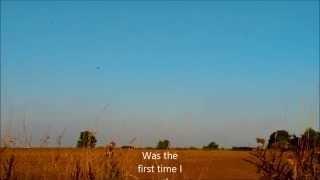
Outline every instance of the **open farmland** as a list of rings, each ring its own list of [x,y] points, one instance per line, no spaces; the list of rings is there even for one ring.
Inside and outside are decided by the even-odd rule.
[[[143,160],[141,152],[163,152],[167,150],[132,150],[116,149],[111,157],[106,156],[104,148],[88,149],[57,149],[50,148],[46,149],[7,149],[1,152],[1,177],[3,178],[10,173],[11,178],[26,179],[167,179],[241,179],[245,180],[254,179],[258,179],[255,167],[242,160],[247,157],[250,153],[241,151],[227,151],[223,150],[219,151],[187,150],[170,150],[170,152],[178,154],[178,160]],[[182,165],[183,169],[182,173],[138,173],[137,167],[139,164],[148,165],[154,164],[155,165],[177,166]]]

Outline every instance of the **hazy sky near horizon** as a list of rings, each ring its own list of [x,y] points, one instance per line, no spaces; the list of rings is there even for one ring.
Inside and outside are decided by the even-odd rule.
[[[88,128],[96,130],[101,144],[113,140],[124,145],[136,136],[136,145],[152,146],[161,138],[169,138],[174,146],[200,146],[214,140],[223,146],[242,145],[253,145],[256,136],[265,137],[276,129],[286,129],[293,133],[300,133],[307,127],[316,127],[319,116],[319,1],[295,2],[284,1],[278,2],[156,2],[91,2],[87,1],[79,2],[45,2],[1,1],[1,75],[3,135],[10,133],[18,137],[23,136],[23,122],[26,121],[28,131],[32,133],[34,144],[39,144],[39,139],[47,133],[54,137],[65,128],[64,145],[74,145],[80,130]]]

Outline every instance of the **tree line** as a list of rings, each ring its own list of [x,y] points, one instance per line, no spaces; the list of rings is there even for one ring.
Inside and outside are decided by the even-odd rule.
[[[79,137],[77,141],[77,147],[80,148],[92,148],[96,147],[97,140],[95,134],[92,132],[87,130],[81,132]],[[155,148],[158,149],[169,149],[171,144],[170,145],[170,141],[166,139],[162,140],[159,140]],[[210,150],[219,148],[219,145],[213,141],[207,145],[203,146],[203,149]],[[132,146],[122,146],[127,148]],[[195,148],[190,148],[193,149],[197,149]],[[113,141],[112,143],[114,143]]]
[[[315,130],[311,128],[307,128],[304,133],[299,137],[294,134],[289,134],[289,132],[285,130],[278,130],[272,133],[269,137],[267,147],[268,149],[273,148],[277,148],[279,147],[289,149],[293,149],[298,145],[299,139],[309,138],[308,139],[309,145],[313,147],[317,147],[320,146],[320,132]],[[77,142],[77,147],[82,148],[93,148],[96,146],[97,140],[93,132],[85,130],[87,131],[81,131],[79,138]],[[166,139],[162,140],[160,140],[157,144],[155,148],[158,149],[169,149],[170,147],[170,141]],[[208,145],[203,146],[202,149],[209,150],[219,149],[219,145],[215,142],[213,141],[209,143],[208,144]],[[198,149],[196,148],[189,148],[192,149]],[[257,138],[257,142],[258,140],[260,138]]]

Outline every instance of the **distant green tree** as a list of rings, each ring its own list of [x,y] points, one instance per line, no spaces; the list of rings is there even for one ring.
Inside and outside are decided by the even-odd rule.
[[[318,132],[315,130],[311,128],[307,128],[301,138],[306,139],[310,146],[315,146],[315,147],[320,145],[320,132]]]
[[[165,140],[162,141],[160,140],[157,145],[157,149],[169,149],[170,145],[170,141],[165,139]]]
[[[207,146],[203,146],[203,149],[210,149],[208,150],[218,149],[219,145],[214,142],[210,142]]]
[[[319,135],[319,134],[320,133],[315,130],[311,128],[307,128],[304,133],[303,136],[309,136],[307,137],[317,139]]]
[[[286,130],[277,130],[277,131],[272,133],[269,138],[268,144],[268,148],[270,148],[275,144],[289,144],[290,135],[289,134]]]
[[[94,148],[96,144],[97,141],[95,136],[92,132],[88,131],[82,131],[80,134],[80,136],[77,142],[77,147],[82,148]]]

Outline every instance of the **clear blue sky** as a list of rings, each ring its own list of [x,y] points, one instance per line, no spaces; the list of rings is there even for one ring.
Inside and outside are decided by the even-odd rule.
[[[126,143],[136,136],[138,145],[154,145],[159,138],[169,138],[173,145],[198,146],[205,144],[212,140],[225,146],[253,144],[257,136],[265,137],[276,129],[286,129],[293,133],[301,133],[303,129],[309,126],[317,126],[316,120],[319,116],[319,1],[295,2],[284,1],[278,2],[155,2],[39,2],[5,2],[1,1],[1,15],[2,107],[5,132],[17,136],[22,133],[23,121],[27,121],[28,129],[32,132],[34,143],[38,143],[41,136],[48,132],[52,135],[66,128],[64,145],[73,145],[80,131],[90,127],[98,132],[100,142],[114,140],[122,144]]]

